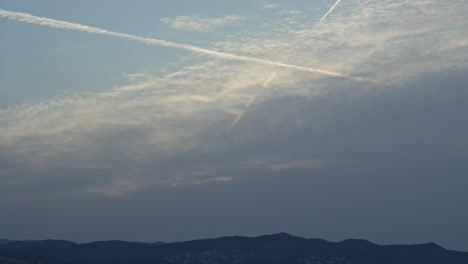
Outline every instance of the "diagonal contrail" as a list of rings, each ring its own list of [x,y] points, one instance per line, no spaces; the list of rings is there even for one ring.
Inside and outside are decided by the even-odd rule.
[[[243,116],[245,114],[246,110],[242,110],[242,111],[238,113],[236,117],[233,121],[230,126],[230,129],[234,127],[239,121]],[[270,76],[262,85],[263,88],[265,88],[269,86],[269,85],[276,76],[278,74],[275,72],[270,75]],[[255,95],[251,96],[244,107],[246,108],[246,109],[250,107],[254,101],[255,101],[256,97]]]
[[[35,16],[27,13],[7,11],[7,10],[0,9],[0,17],[27,23],[48,26],[54,28],[67,29],[101,35],[106,35],[136,41],[150,45],[154,45],[177,48],[208,55],[226,59],[242,61],[253,62],[286,68],[323,74],[333,76],[346,78],[363,81],[363,78],[347,76],[342,74],[330,71],[307,67],[299,66],[272,61],[251,57],[215,51],[194,46],[150,38],[146,38],[124,33],[120,33],[80,24],[57,20],[49,18]]]
[[[341,1],[342,0],[337,0],[335,3],[329,10],[320,20],[321,23],[331,12],[332,12]]]

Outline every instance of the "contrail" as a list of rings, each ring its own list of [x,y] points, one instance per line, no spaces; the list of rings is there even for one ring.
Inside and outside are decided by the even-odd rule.
[[[277,74],[276,72],[273,72],[269,77],[262,85],[262,87],[267,87],[270,83],[275,78]]]
[[[353,77],[330,71],[307,67],[299,66],[261,59],[257,58],[238,55],[206,49],[186,44],[182,44],[168,41],[150,38],[146,38],[124,33],[120,33],[80,24],[57,20],[49,18],[35,16],[27,13],[7,11],[7,10],[0,9],[0,17],[27,23],[34,24],[56,28],[72,30],[101,35],[106,35],[135,41],[150,45],[154,45],[177,48],[221,58],[242,61],[253,62],[292,69],[317,73],[333,76],[352,79],[362,81],[366,81],[365,79],[357,77]]]
[[[229,128],[230,129],[232,129],[239,121],[244,115],[246,111],[247,110],[242,110],[238,113],[237,113],[236,117],[231,124]],[[252,96],[245,105],[244,107],[247,108],[249,108],[255,100],[256,98],[256,96]]]
[[[229,129],[233,128],[239,121],[243,116],[245,114],[245,110],[242,110],[242,111],[238,113],[236,117],[231,124]],[[266,88],[276,76],[278,74],[275,72],[270,75],[270,76],[262,85],[263,88]],[[255,95],[251,96],[244,107],[246,108],[246,109],[250,107],[254,101],[255,101],[256,97]]]
[[[245,113],[245,111],[242,111],[238,113],[236,117],[231,124],[229,128],[230,129],[232,129],[238,122],[243,116]]]
[[[331,12],[332,12],[341,1],[342,0],[337,0],[335,3],[329,10],[320,20],[321,23]]]

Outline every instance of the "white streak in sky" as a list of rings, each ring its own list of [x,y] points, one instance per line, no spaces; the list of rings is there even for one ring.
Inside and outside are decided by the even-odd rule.
[[[231,124],[229,128],[230,129],[232,129],[238,122],[243,116],[245,113],[245,111],[242,111],[238,113],[236,117]]]
[[[244,115],[246,111],[245,110],[241,110],[236,116],[236,117],[231,124],[229,128],[230,129],[232,129],[240,120]],[[255,100],[256,98],[256,96],[251,96],[245,105],[245,108],[249,108]]]
[[[320,20],[321,23],[331,12],[332,12],[341,1],[342,0],[337,0],[335,3],[329,10]]]
[[[275,72],[273,73],[272,73],[268,79],[262,84],[262,87],[267,87],[276,76],[278,74]]]
[[[245,110],[241,110],[243,111],[239,112],[233,122],[231,123],[230,128],[230,129],[234,127],[239,121],[243,116],[245,114]],[[262,85],[263,88],[266,88],[276,76],[278,74],[275,72],[270,75],[270,76]],[[256,98],[256,96],[251,96],[245,105],[245,108],[249,108],[255,100]]]
[[[57,20],[49,18],[35,16],[27,13],[7,11],[7,10],[0,9],[0,17],[27,23],[41,25],[56,28],[67,29],[101,35],[106,35],[140,42],[145,44],[162,46],[167,47],[173,47],[207,55],[226,59],[242,61],[253,62],[286,68],[323,74],[327,75],[363,81],[367,81],[365,79],[357,77],[351,77],[339,73],[318,69],[293,65],[272,61],[251,57],[232,54],[206,49],[195,46],[156,39],[141,37],[129,34],[115,32],[107,30],[75,23]]]
[[[248,101],[245,106],[247,108],[249,108],[255,100],[256,98],[256,96],[252,96]]]

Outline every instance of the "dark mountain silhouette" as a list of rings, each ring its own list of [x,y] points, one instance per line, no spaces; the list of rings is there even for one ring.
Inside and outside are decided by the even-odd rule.
[[[8,243],[13,242],[12,240],[4,239],[0,239],[0,245]]]
[[[33,242],[17,241],[10,241],[0,245],[0,264],[7,263],[12,264],[21,263],[28,264],[32,263],[67,264],[167,264],[172,263],[191,264],[229,264],[233,263],[258,264],[293,264],[297,263],[306,264],[450,264],[468,264],[468,253],[449,250],[432,243],[413,245],[403,245],[381,246],[365,240],[355,239],[350,239],[335,243],[320,239],[307,239],[283,233],[278,234],[255,237],[242,237],[238,236],[170,243],[147,243],[116,241],[104,241],[80,244],[61,240],[46,240]]]

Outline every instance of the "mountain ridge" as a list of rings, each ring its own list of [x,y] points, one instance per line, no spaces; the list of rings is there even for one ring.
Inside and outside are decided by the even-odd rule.
[[[279,233],[254,237],[230,236],[169,243],[153,243],[131,242],[115,240],[84,243],[79,243],[63,240],[42,240],[33,242],[17,241],[0,244],[0,264],[7,263],[33,263],[96,264],[114,264],[134,263],[144,264],[148,263],[159,264],[179,263],[184,264],[208,264],[217,263],[221,264],[242,263],[250,264],[257,263],[292,264],[296,263],[305,264],[369,264],[373,263],[384,264],[468,264],[468,252],[448,250],[432,242],[423,244],[405,245],[379,245],[363,239],[348,239],[338,242],[330,242],[322,239],[297,237],[286,233]]]

